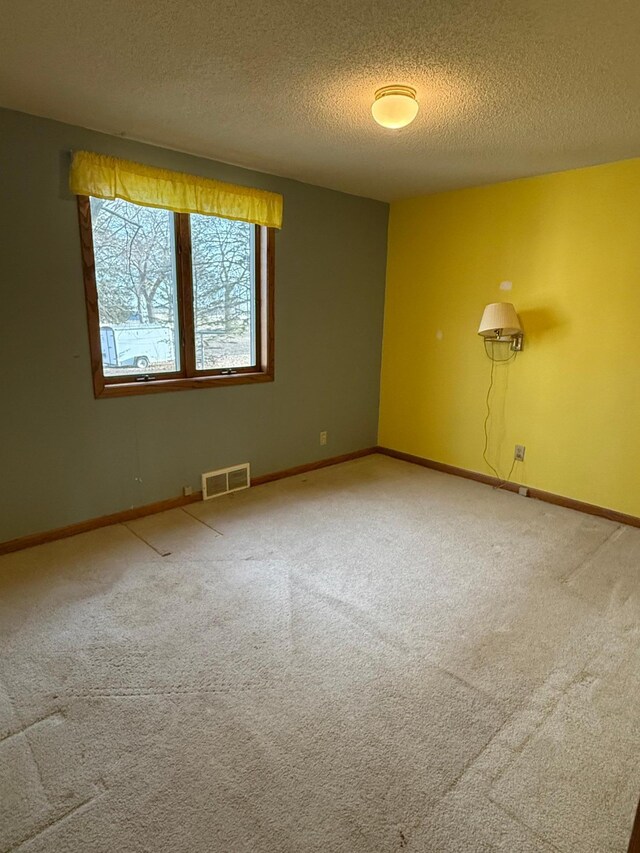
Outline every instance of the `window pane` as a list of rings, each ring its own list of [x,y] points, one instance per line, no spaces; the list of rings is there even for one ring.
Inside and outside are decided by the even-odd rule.
[[[102,357],[105,377],[173,372],[180,370],[175,253],[174,217],[170,211],[138,206],[122,200],[106,200],[91,198],[91,210]]]
[[[255,323],[255,274],[254,263],[255,225],[215,217],[192,214],[190,218],[191,224],[192,261],[194,304],[196,369],[203,370],[248,367],[256,364]]]

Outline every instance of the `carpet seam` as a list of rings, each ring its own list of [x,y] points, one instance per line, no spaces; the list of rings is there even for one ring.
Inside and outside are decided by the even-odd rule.
[[[184,507],[179,507],[183,512],[191,518],[199,522],[222,537],[224,534],[216,528],[209,524],[198,516],[190,512]]]
[[[49,831],[54,829],[68,819],[90,807],[95,802],[105,795],[106,788],[97,793],[65,812],[40,825],[36,831],[9,847],[3,849],[0,853],[13,853]]]
[[[129,523],[125,522],[121,522],[121,526],[125,527],[129,532],[145,544],[159,556],[163,557],[171,555],[171,552],[167,552],[163,553],[156,548],[142,536],[129,526]]]
[[[495,777],[491,780],[489,790],[493,789],[521,754],[534,735],[540,730],[550,717],[557,709],[570,690],[579,680],[591,662],[595,660],[602,652],[604,644],[604,639],[594,653],[587,657],[580,668],[559,693],[558,697],[546,710],[542,717],[519,745],[515,749],[508,748],[512,755]],[[519,710],[525,710],[527,702],[523,704]],[[593,637],[595,632],[592,632],[588,637]],[[544,686],[548,681],[548,679],[541,685]],[[533,698],[530,696],[529,701]]]
[[[0,744],[1,744],[10,739],[22,734],[26,735],[31,728],[40,724],[50,719],[53,719],[57,717],[63,717],[62,709],[59,709],[41,717],[24,726],[20,729],[10,732],[0,739]]]
[[[293,573],[293,582],[318,599],[329,605],[335,611],[345,616],[354,625],[366,631],[369,636],[374,638],[393,649],[408,655],[412,656],[412,649],[401,642],[389,637],[375,625],[366,613],[348,602],[316,588]]]
[[[540,841],[558,853],[563,853],[562,849],[549,840],[543,835],[539,833],[523,821],[520,817],[516,815],[493,797],[491,791],[488,792],[487,799],[508,816],[512,820],[534,838]]]
[[[602,542],[598,544],[596,548],[584,557],[581,562],[570,571],[566,576],[562,576],[558,581],[563,585],[567,585],[569,581],[578,571],[595,558],[598,553],[615,537],[624,530],[623,525],[618,524],[613,531],[610,532]]]
[[[427,664],[450,677],[455,681],[463,686],[471,692],[488,702],[498,710],[505,712],[507,711],[498,699],[475,685],[461,676],[438,663],[432,660],[426,660]],[[501,727],[506,724],[506,719]],[[512,715],[509,713],[507,719]]]

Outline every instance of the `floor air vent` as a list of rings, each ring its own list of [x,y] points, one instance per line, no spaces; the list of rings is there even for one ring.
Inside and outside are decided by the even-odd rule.
[[[250,463],[244,464],[202,474],[202,487],[203,499],[206,500],[225,494],[250,487]]]

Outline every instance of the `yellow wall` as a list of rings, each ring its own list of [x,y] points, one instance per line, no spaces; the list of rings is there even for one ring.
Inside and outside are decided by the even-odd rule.
[[[379,439],[381,445],[473,470],[490,473],[482,459],[485,404],[491,365],[476,331],[486,302],[513,301],[525,328],[525,347],[514,363],[496,369],[489,458],[504,477],[509,471],[515,442],[526,445],[526,462],[516,464],[511,480],[640,516],[640,159],[392,203],[390,216]],[[512,281],[512,291],[499,290],[502,281]]]

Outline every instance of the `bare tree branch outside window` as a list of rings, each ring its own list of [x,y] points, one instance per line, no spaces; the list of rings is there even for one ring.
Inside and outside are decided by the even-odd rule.
[[[91,198],[91,212],[100,325],[111,329],[115,364],[105,366],[105,375],[116,375],[150,369],[155,372],[179,370],[177,350],[177,295],[174,226],[173,214],[169,211],[135,205],[122,200],[104,200]],[[208,216],[191,215],[190,219],[192,236],[192,267],[197,369],[250,366],[255,361],[253,330],[255,319],[252,315],[254,278],[252,267],[254,230],[252,225]]]

